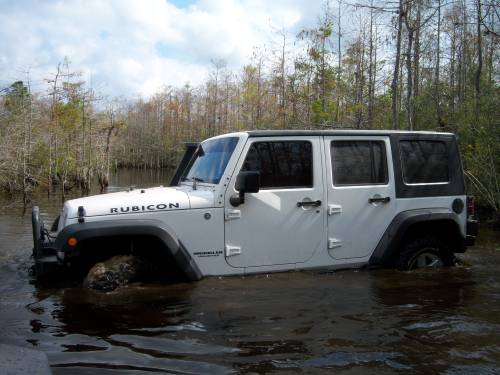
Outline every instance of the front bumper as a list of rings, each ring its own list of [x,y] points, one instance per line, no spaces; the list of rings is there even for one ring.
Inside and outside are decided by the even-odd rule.
[[[32,220],[33,242],[33,257],[35,262],[34,269],[36,276],[43,276],[51,273],[61,268],[63,263],[53,242],[48,230],[45,227],[43,221],[40,217],[39,208],[35,205],[32,210]]]

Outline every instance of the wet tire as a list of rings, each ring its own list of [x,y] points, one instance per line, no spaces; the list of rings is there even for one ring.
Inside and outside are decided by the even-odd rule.
[[[421,237],[408,242],[401,253],[400,253],[396,263],[396,268],[399,270],[411,270],[421,268],[429,268],[448,267],[454,265],[454,254],[449,250],[445,244],[434,237]]]
[[[103,262],[96,263],[89,271],[83,283],[84,287],[98,291],[107,292],[114,290],[119,287],[126,285],[137,278],[140,274],[142,270],[144,262],[143,260],[137,257],[129,255],[119,255],[110,258]]]

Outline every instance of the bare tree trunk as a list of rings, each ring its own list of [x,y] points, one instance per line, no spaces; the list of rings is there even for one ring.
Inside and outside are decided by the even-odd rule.
[[[262,93],[262,81],[262,75],[261,77],[262,71],[262,58],[263,57],[259,56],[257,68],[257,107],[255,123],[257,128],[260,127],[261,122],[262,110],[262,97],[261,99]]]
[[[369,48],[369,66],[368,73],[369,77],[368,88],[368,105],[367,122],[367,126],[369,129],[373,128],[373,118],[374,96],[374,81],[373,56],[374,52],[373,31],[373,0],[371,0],[370,5],[370,25]]]
[[[341,72],[341,60],[342,56],[341,43],[341,8],[342,0],[339,0],[338,3],[338,53],[337,78],[337,101],[335,119],[336,124],[338,125],[339,120],[340,104],[340,94]]]
[[[27,154],[28,132],[28,124],[26,104],[26,96],[24,92],[22,94],[22,103],[23,125],[23,148],[21,152],[22,156],[22,179],[21,181],[23,193],[23,201],[25,205],[27,201],[27,157],[26,159]]]
[[[456,54],[457,56],[456,50],[457,46],[456,41],[456,27],[454,24],[450,44],[450,79],[449,84],[451,93],[450,98],[449,106],[452,114],[455,114],[456,88],[455,80],[456,70]]]
[[[467,60],[466,62],[467,54],[467,41],[468,27],[467,10],[466,1],[462,0],[460,6],[461,4],[461,27],[462,25],[459,65],[459,88],[458,93],[459,101],[459,105],[462,105],[464,103],[467,89]]]
[[[412,95],[413,87],[412,64],[411,54],[413,42],[414,27],[409,26],[408,18],[406,24],[407,25],[408,39],[406,57],[407,83],[406,105],[407,113],[407,127],[409,131],[414,131],[413,116],[413,100]]]
[[[286,39],[286,35],[285,30],[281,30],[282,36],[281,54],[280,59],[280,76],[281,74],[280,91],[281,94],[280,103],[281,127],[284,128],[286,127],[287,116],[286,115],[286,82],[285,61]]]
[[[28,168],[30,168],[31,162],[31,154],[32,138],[33,116],[33,103],[31,93],[31,85],[29,71],[27,73],[27,87],[28,91],[29,107],[29,112],[28,133],[27,158]],[[28,171],[29,175],[31,172],[29,169]]]
[[[403,0],[399,0],[398,16],[397,29],[396,50],[396,54],[394,68],[393,77],[391,85],[392,97],[392,111],[393,129],[399,129],[399,118],[398,95],[398,80],[400,72],[400,59],[401,49],[402,27],[404,14],[403,9]]]
[[[476,104],[475,108],[476,116],[476,120],[479,116],[479,111],[481,90],[480,83],[481,79],[482,67],[483,63],[482,48],[482,37],[481,33],[482,13],[482,7],[481,0],[476,0],[476,4],[477,20],[476,24],[477,50],[477,60],[478,58],[477,66],[475,74],[475,80]]]
[[[441,30],[441,0],[438,0],[438,8],[437,15],[438,19],[437,30],[437,46],[436,57],[435,80],[435,93],[436,107],[437,123],[442,129],[445,125],[442,119],[441,93],[440,76],[440,63],[441,65],[440,56],[440,52]]]
[[[488,72],[488,82],[490,86],[493,84],[493,71],[494,69],[493,64],[495,48],[494,49],[495,43],[494,38],[492,37],[490,38],[489,47],[489,51],[487,60],[488,68],[487,66]],[[495,22],[493,13],[491,10],[490,13],[489,29],[494,31],[495,26]]]
[[[106,146],[105,150],[106,164],[106,171],[101,182],[101,193],[109,184],[110,169],[111,137],[112,133],[115,128],[114,116],[114,112],[112,108],[111,110],[110,117],[110,125],[107,130],[106,137]],[[152,160],[151,162],[151,168],[152,166]]]
[[[415,109],[415,99],[419,98],[420,92],[420,65],[421,43],[420,37],[421,35],[421,16],[422,0],[417,0],[417,5],[416,24],[414,45],[413,66],[413,73],[414,78],[413,83],[412,119],[413,129],[418,129],[419,127]]]
[[[48,183],[48,194],[50,195],[51,190],[52,186],[52,180],[54,175],[57,175],[58,170],[57,165],[57,135],[56,131],[57,127],[57,119],[55,107],[56,103],[57,89],[58,80],[60,73],[60,62],[57,67],[57,71],[55,76],[53,80],[48,82],[53,82],[52,91],[50,94],[51,98],[51,120],[49,140],[50,144],[49,149],[49,158]],[[54,158],[54,171],[52,170],[53,156]]]
[[[356,89],[355,103],[357,108],[356,113],[356,128],[360,129],[363,121],[363,112],[362,108],[363,102],[363,89],[365,85],[364,76],[365,67],[364,56],[365,55],[364,46],[365,32],[363,29],[363,35],[361,35],[359,39],[357,51],[355,81],[356,81],[355,85]]]

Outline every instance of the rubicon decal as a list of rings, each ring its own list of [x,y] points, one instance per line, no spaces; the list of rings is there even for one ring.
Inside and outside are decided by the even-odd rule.
[[[180,203],[163,203],[159,204],[155,204],[136,206],[130,206],[115,208],[110,208],[110,214],[117,213],[141,212],[144,211],[158,211],[170,209],[176,209],[180,208]]]

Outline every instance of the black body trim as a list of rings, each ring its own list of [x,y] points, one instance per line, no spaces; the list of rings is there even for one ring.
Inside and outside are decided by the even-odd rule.
[[[200,143],[185,143],[185,152],[170,182],[169,186],[178,186],[181,178],[185,170]]]
[[[140,235],[147,235],[152,236],[160,240],[168,250],[180,269],[186,276],[189,280],[194,281],[202,279],[202,274],[197,265],[193,260],[187,250],[175,235],[173,230],[161,221],[157,220],[133,220],[121,219],[119,220],[109,220],[97,222],[88,222],[69,225],[62,230],[58,235],[53,245],[54,248],[69,255],[73,254],[79,250],[69,246],[66,240],[70,237],[75,237],[80,244],[84,240],[102,237],[106,237]]]
[[[405,211],[398,214],[392,221],[386,230],[369,260],[369,265],[386,265],[397,251],[405,235],[410,227],[415,224],[425,222],[441,220],[450,220],[456,223],[458,231],[460,223],[457,215],[445,209],[431,209],[420,209]],[[465,239],[461,236],[457,240],[460,245],[454,252],[465,252]]]

